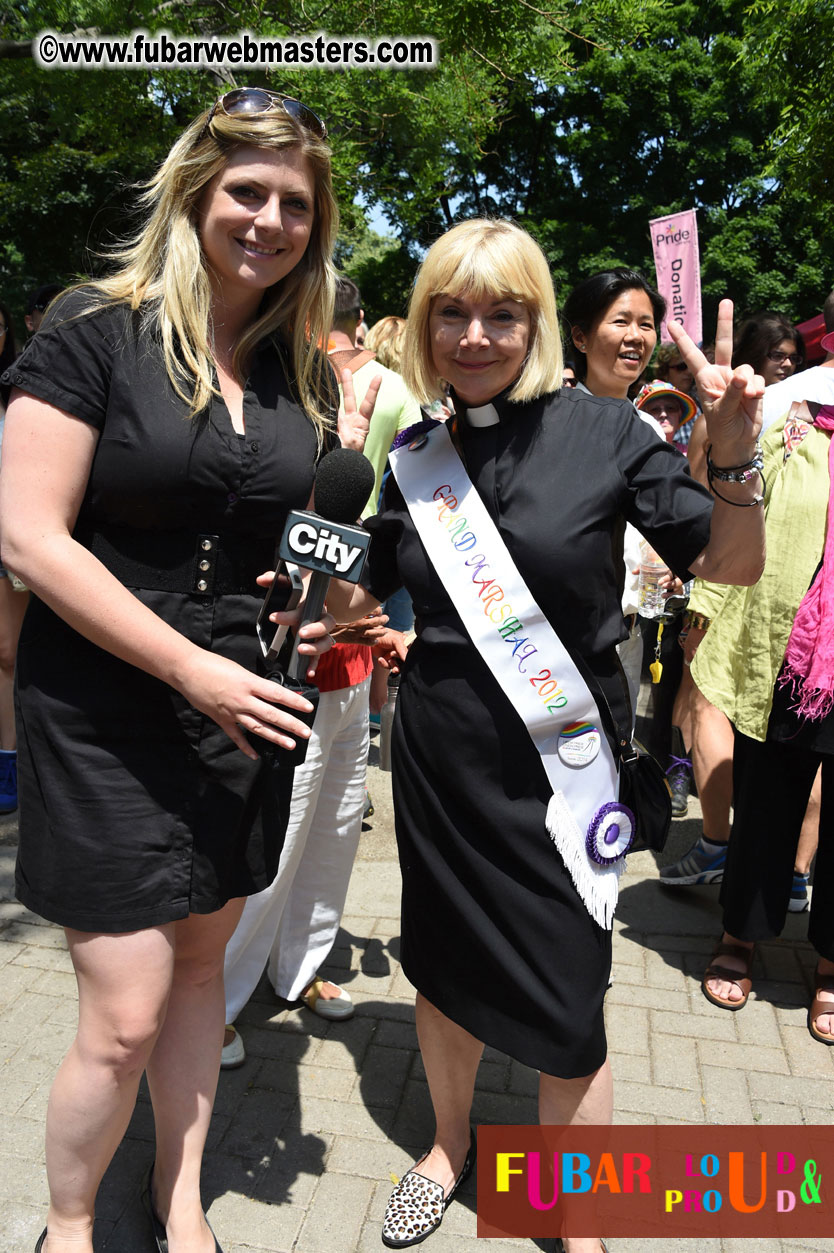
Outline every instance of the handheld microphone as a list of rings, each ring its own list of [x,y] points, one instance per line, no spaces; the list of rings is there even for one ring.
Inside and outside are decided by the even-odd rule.
[[[364,528],[355,524],[373,489],[375,477],[371,463],[359,451],[339,448],[328,453],[319,464],[315,478],[314,497],[316,512],[294,510],[290,512],[279,546],[279,555],[283,560],[312,571],[300,626],[321,618],[331,576],[354,584],[360,580],[371,537]],[[299,638],[297,634],[287,669],[288,676],[303,682],[309,660],[298,653]]]

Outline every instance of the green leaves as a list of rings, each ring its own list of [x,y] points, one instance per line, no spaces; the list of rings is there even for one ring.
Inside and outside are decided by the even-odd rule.
[[[329,4],[289,0],[8,0],[0,18],[0,240],[0,292],[18,308],[25,288],[75,274],[123,226],[130,185],[149,175],[184,125],[221,92],[221,81],[259,82],[301,98],[327,119],[333,141],[335,182],[345,225],[340,257],[360,278],[373,312],[400,311],[420,252],[454,220],[475,214],[505,214],[526,224],[546,249],[560,293],[584,275],[617,261],[652,271],[648,218],[694,205],[698,208],[707,304],[727,290],[743,309],[771,303],[797,317],[815,312],[831,283],[832,232],[822,195],[832,167],[834,0],[703,0],[333,0]],[[125,35],[139,27],[196,36],[236,34],[246,28],[261,37],[310,33],[431,36],[438,40],[442,60],[435,70],[290,69],[45,71],[16,54],[44,27]],[[399,238],[395,245],[368,238],[360,205],[383,211]]]

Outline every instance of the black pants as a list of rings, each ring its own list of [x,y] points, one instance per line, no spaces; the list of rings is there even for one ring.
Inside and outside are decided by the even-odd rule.
[[[822,764],[822,798],[819,835],[809,927],[809,940],[820,955],[834,961],[834,756],[778,742],[758,742],[736,731],[733,762],[734,818],[721,894],[726,932],[739,939],[753,941],[771,938],[781,934],[790,895],[798,838],[817,768]]]
[[[651,720],[646,735],[646,746],[665,770],[672,750],[671,733],[673,709],[683,672],[683,651],[678,642],[683,623],[683,613],[678,613],[672,620],[664,624],[659,658],[663,667],[660,684],[652,684]],[[643,670],[648,675],[648,666],[654,661],[658,627],[658,622],[641,619],[644,647]],[[685,752],[692,745],[684,745]]]

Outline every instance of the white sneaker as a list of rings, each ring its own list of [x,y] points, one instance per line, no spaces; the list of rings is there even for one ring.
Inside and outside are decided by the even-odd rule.
[[[325,1019],[336,1020],[348,1019],[356,1011],[351,998],[343,988],[339,988],[339,997],[324,998],[321,994],[321,989],[324,983],[329,981],[316,977],[300,998],[310,1010]]]
[[[242,1037],[232,1024],[227,1024],[226,1030],[234,1033],[231,1041],[222,1047],[220,1069],[234,1069],[243,1065],[246,1059],[246,1053]]]

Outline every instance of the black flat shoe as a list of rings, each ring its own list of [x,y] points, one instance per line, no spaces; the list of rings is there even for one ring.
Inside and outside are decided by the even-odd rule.
[[[159,1219],[153,1207],[152,1196],[152,1182],[154,1163],[149,1168],[143,1182],[141,1197],[143,1205],[149,1218],[158,1253],[168,1253],[167,1230]],[[207,1218],[206,1223],[215,1241],[215,1253],[224,1253]],[[34,1253],[40,1253],[40,1242]],[[45,1237],[46,1231],[41,1239]]]
[[[472,1129],[469,1149],[463,1166],[447,1197],[441,1185],[420,1174],[413,1168],[404,1175],[391,1194],[386,1209],[381,1237],[384,1246],[394,1249],[406,1248],[424,1241],[440,1226],[445,1212],[459,1188],[471,1174],[476,1158],[476,1136]]]
[[[47,1237],[47,1229],[45,1228],[38,1240],[35,1249],[35,1253],[42,1253],[45,1241]]]

